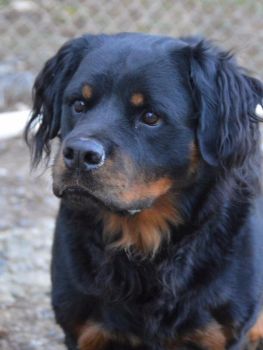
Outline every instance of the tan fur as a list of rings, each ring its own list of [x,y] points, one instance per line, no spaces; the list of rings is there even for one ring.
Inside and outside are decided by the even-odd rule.
[[[80,328],[78,336],[78,348],[81,350],[101,350],[105,349],[108,343],[111,339],[111,336],[109,332],[108,332],[104,329],[98,324],[87,322],[84,326]]]
[[[194,343],[203,347],[208,350],[225,350],[227,343],[227,337],[225,333],[223,328],[217,323],[213,323],[204,328],[205,329],[195,331],[194,334],[189,337],[189,340]]]
[[[84,99],[88,100],[92,98],[93,93],[92,88],[90,85],[87,84],[83,86],[82,90],[82,94],[84,98]]]
[[[166,193],[172,186],[172,180],[168,178],[162,178],[157,180],[149,182],[134,184],[131,184],[130,189],[122,193],[121,199],[126,203],[130,203],[149,198],[153,198],[155,199]]]
[[[158,250],[163,239],[169,239],[170,231],[169,222],[176,225],[181,224],[182,220],[169,194],[167,194],[157,199],[151,208],[145,209],[141,212],[133,216],[122,216],[108,212],[105,212],[103,216],[104,230],[104,236],[112,236],[121,233],[120,239],[111,246],[114,248],[122,248],[127,250],[132,247],[134,247],[141,252],[145,254],[150,254],[154,255]]]
[[[144,104],[145,100],[143,94],[139,93],[134,93],[136,94],[133,94],[130,100],[132,104],[132,105],[137,106],[135,107],[142,106]]]
[[[135,347],[141,345],[141,340],[137,337],[133,335],[129,334],[124,335],[111,333],[104,329],[102,325],[88,321],[85,325],[81,327],[77,330],[78,344],[78,348],[81,350],[101,350],[105,349],[110,341],[115,341],[119,343],[124,343],[122,344],[128,343]]]
[[[263,338],[263,311],[258,318],[255,324],[250,330],[248,334],[249,340],[252,342],[256,342]]]
[[[231,336],[230,332],[227,332],[222,326],[215,322],[213,322],[202,329],[194,331],[191,335],[187,335],[183,337],[178,341],[172,341],[168,342],[167,350],[176,350],[180,348],[184,344],[191,343],[203,348],[206,350],[226,350],[227,343]]]

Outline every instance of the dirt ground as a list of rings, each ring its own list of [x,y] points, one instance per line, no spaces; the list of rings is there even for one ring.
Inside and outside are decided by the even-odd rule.
[[[49,181],[49,170],[41,178],[35,174],[30,175],[29,157],[28,151],[21,138],[0,141],[0,350],[64,350],[62,332],[55,324],[50,306],[50,281],[49,276],[50,252],[55,213],[58,205],[57,201],[51,192],[51,185]]]
[[[56,326],[50,304],[50,279],[49,275],[50,253],[54,223],[58,202],[52,194],[50,176],[50,168],[39,177],[39,172],[30,174],[29,156],[28,150],[20,137],[0,142],[0,350],[65,350],[63,343],[63,336],[61,330]],[[262,344],[257,350],[263,350]]]

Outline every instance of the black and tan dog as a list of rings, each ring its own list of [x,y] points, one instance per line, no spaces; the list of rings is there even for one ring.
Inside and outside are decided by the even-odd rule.
[[[258,118],[255,114],[255,107],[262,102],[262,84],[237,66],[231,55],[216,48],[209,42],[192,38],[176,39],[165,37],[126,33],[115,35],[86,35],[68,42],[46,64],[35,82],[33,114],[26,131],[27,142],[32,141],[34,165],[39,162],[43,152],[50,153],[50,140],[58,136],[60,143],[53,170],[54,192],[61,200],[53,247],[52,274],[52,299],[57,321],[65,331],[67,348],[71,350],[141,349],[156,350],[198,349],[210,350],[245,349],[249,340],[256,346],[263,333],[263,317],[260,313],[263,300],[263,205],[261,198]]]

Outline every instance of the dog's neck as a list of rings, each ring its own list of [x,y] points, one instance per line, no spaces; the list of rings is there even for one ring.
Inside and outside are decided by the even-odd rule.
[[[133,215],[120,215],[106,211],[103,212],[101,218],[103,225],[103,235],[105,242],[111,241],[116,238],[113,242],[109,244],[109,247],[113,249],[122,249],[129,251],[134,249],[146,256],[150,255],[154,256],[158,250],[163,240],[169,241],[171,226],[177,226],[184,223],[176,206],[176,200],[170,193],[162,196],[153,204],[153,206]]]

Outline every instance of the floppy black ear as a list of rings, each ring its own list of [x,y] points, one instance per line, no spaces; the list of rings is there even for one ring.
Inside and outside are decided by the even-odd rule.
[[[192,88],[198,115],[199,113],[199,122],[197,136],[201,153],[205,161],[214,166],[220,165],[227,166],[238,166],[242,164],[248,155],[255,151],[255,145],[257,141],[258,133],[258,127],[257,122],[260,119],[255,115],[255,111],[257,104],[262,104],[263,90],[262,84],[257,80],[246,75],[243,70],[238,67],[230,54],[225,52],[220,51],[214,47],[208,42],[200,41],[195,44],[190,41],[191,51],[191,56],[190,71]]]
[[[27,143],[30,147],[32,152],[32,163],[35,167],[40,161],[44,151],[48,157],[50,153],[50,140],[57,136],[60,128],[60,123],[61,105],[63,92],[72,76],[76,70],[82,59],[88,46],[87,37],[82,37],[70,41],[60,48],[56,55],[47,61],[42,70],[36,78],[33,88],[33,104],[32,115],[25,129],[25,138]]]

